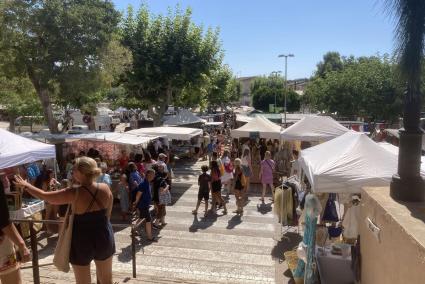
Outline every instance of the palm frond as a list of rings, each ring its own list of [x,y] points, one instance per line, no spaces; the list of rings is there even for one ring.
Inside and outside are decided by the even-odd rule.
[[[422,64],[424,53],[425,18],[425,0],[385,0],[387,10],[395,19],[397,23],[395,28],[396,50],[399,62],[400,70],[402,75],[407,82],[409,87],[418,90],[421,79]]]

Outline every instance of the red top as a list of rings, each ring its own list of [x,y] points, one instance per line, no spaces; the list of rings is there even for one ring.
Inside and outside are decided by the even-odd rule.
[[[127,166],[129,159],[128,157],[122,157],[120,158],[119,159],[120,168],[122,169],[125,169],[126,165]]]
[[[139,162],[141,163],[136,163],[137,169],[140,174],[144,174],[145,172],[145,168],[143,164],[144,163]]]

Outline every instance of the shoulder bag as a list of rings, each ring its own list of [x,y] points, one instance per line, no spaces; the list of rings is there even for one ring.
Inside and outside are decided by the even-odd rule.
[[[74,217],[75,207],[75,203],[78,198],[79,192],[79,187],[76,190],[76,196],[73,202],[69,205],[65,216],[64,221],[55,250],[54,254],[53,263],[58,270],[64,272],[69,272],[70,268],[69,261],[70,251],[72,238],[72,234]]]

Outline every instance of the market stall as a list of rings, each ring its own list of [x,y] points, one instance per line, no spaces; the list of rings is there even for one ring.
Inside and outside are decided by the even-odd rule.
[[[379,142],[378,145],[390,152],[398,156],[399,152],[399,147],[393,145],[387,142]],[[421,174],[424,175],[425,175],[425,156],[421,156]]]
[[[178,112],[174,115],[169,115],[164,117],[164,120],[163,125],[166,126],[177,126],[196,127],[200,127],[206,122],[205,120],[200,118],[188,110],[184,109],[183,109],[176,111]]]
[[[343,126],[332,118],[327,116],[306,116],[291,126],[282,131],[281,136],[282,139],[292,141],[304,141],[321,142],[328,141],[344,134],[350,130]]]
[[[258,115],[241,127],[231,131],[231,138],[238,139],[241,144],[244,140],[248,139],[252,140],[251,147],[250,147],[252,170],[253,174],[249,182],[255,183],[259,183],[260,163],[264,154],[265,150],[269,150],[271,152],[271,148],[274,148],[274,144],[273,140],[277,140],[277,143],[279,143],[281,128],[281,126],[277,125],[261,115]],[[260,141],[261,138],[264,141]],[[238,119],[238,115],[236,119]]]
[[[155,127],[135,129],[125,133],[129,134],[142,136],[143,135],[164,136],[170,140],[182,140],[186,141],[203,134],[203,132],[201,129],[181,127],[176,127],[165,126],[161,127]]]
[[[25,164],[40,160],[53,159],[56,157],[55,150],[55,146],[46,144],[22,137],[18,135],[12,133],[3,129],[0,129],[0,169],[3,169]]]
[[[4,186],[11,218],[41,218],[40,212],[45,208],[44,202],[40,200],[31,198],[27,199],[22,198],[22,189],[15,187],[13,183],[14,175],[21,173],[19,167],[31,163],[42,160],[53,159],[56,157],[55,146],[46,144],[19,136],[8,131],[0,129],[0,176]],[[24,237],[27,235],[25,230],[20,229],[24,233]]]
[[[136,135],[155,135],[162,136],[166,138],[170,141],[170,148],[175,155],[181,158],[184,157],[191,157],[194,151],[195,147],[200,147],[198,142],[203,135],[203,131],[202,129],[182,127],[176,127],[165,126],[161,127],[157,127],[143,128],[132,130],[125,133]]]
[[[397,155],[388,151],[369,138],[366,134],[350,131],[330,141],[302,151],[299,160],[299,164],[311,184],[312,193],[360,193],[363,186],[388,186],[391,180],[393,174],[397,172]]]
[[[121,154],[122,150],[124,150],[128,153],[135,153],[133,154],[143,153],[147,148],[149,144],[161,137],[158,135],[137,135],[125,133],[105,132],[92,133],[75,135],[70,135],[66,137],[66,143],[64,147],[65,155],[72,153],[77,154],[81,151],[85,151],[87,153],[89,149],[95,149],[101,153],[102,159],[107,164],[111,177],[112,182],[111,189],[114,195],[117,196],[120,173],[117,163],[117,161]]]
[[[363,221],[360,218],[360,212],[361,188],[368,186],[389,186],[393,174],[397,172],[398,158],[398,148],[386,143],[375,143],[366,134],[350,131],[338,137],[322,144],[302,151],[298,161],[311,187],[311,198],[317,199],[319,209],[317,221],[310,225],[311,233],[316,240],[298,248],[297,253],[299,259],[297,269],[294,269],[294,275],[299,276],[307,275],[297,273],[303,269],[307,273],[308,262],[316,262],[321,280],[327,283],[350,283],[354,281],[355,274],[352,268],[357,266],[357,256],[355,247],[358,234],[358,224]],[[302,262],[303,250],[309,255],[314,255],[314,261],[306,257]],[[343,276],[337,274],[342,271],[346,271]],[[421,172],[425,173],[424,165]],[[306,225],[310,220],[305,219]]]
[[[269,139],[280,139],[280,135],[282,128],[278,125],[274,123],[260,115],[258,115],[241,127],[236,129],[231,130],[231,134],[232,138],[254,137]]]

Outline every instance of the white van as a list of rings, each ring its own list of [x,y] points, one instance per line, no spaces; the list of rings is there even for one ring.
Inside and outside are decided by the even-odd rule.
[[[98,111],[97,115],[94,116],[94,120],[95,126],[96,131],[114,131],[115,127],[120,123],[120,119],[119,116],[100,110],[102,111]],[[83,125],[88,125],[87,116],[83,115],[80,110],[76,110],[71,113],[72,121],[72,126]]]

